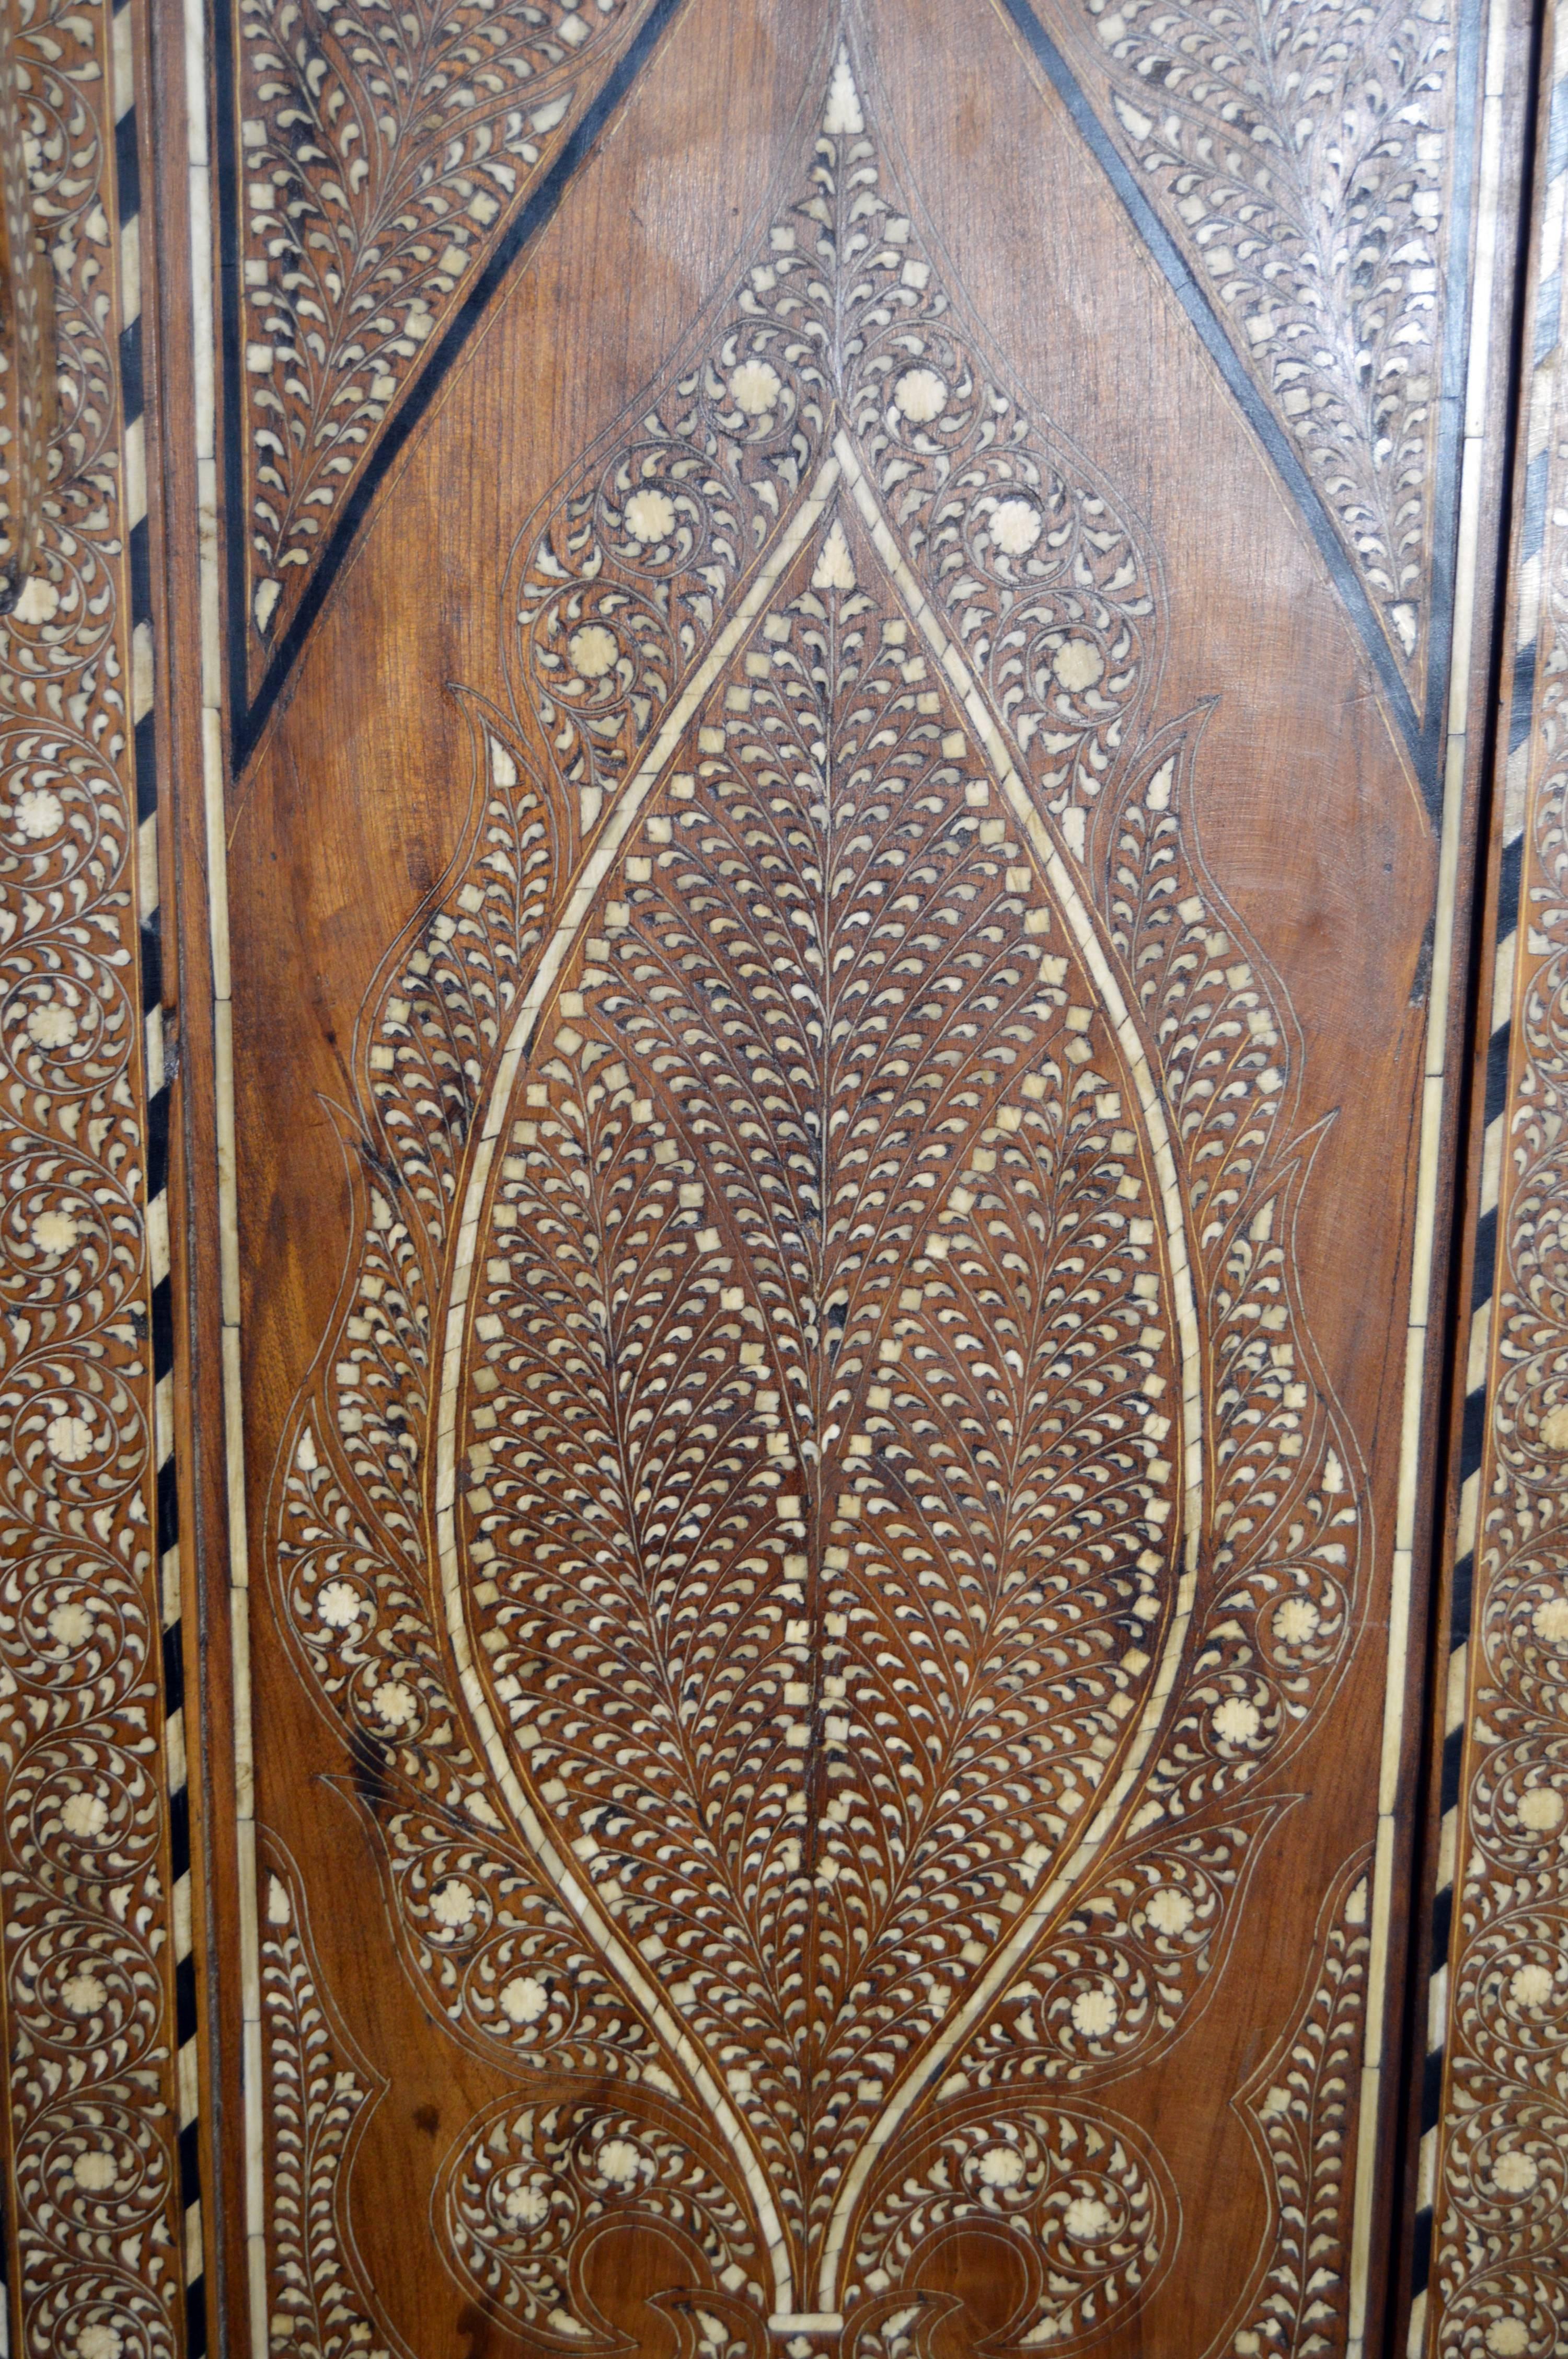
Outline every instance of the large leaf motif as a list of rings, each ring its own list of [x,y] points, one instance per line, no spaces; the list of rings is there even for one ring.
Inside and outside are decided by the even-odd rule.
[[[1126,1747],[1158,1652],[1176,1484],[1165,1444],[1173,1320],[1134,1091],[1065,925],[999,801],[957,701],[928,669],[887,584],[855,516],[825,522],[703,705],[604,880],[519,1071],[481,1256],[467,1438],[463,1603],[533,1801],[721,2067],[801,2233],[821,2209],[899,2071],[972,1990]]]

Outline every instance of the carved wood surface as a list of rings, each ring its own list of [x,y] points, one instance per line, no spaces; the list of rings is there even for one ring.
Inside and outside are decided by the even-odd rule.
[[[260,2112],[273,2346],[436,2348],[467,2318],[513,2349],[939,2355],[1034,2348],[1340,2349],[1368,2299],[1353,2233],[1376,1834],[1434,842],[1380,675],[1303,520],[1067,109],[1028,74],[1001,14],[962,26],[918,0],[898,20],[812,5],[776,43],[764,11],[683,10],[389,478],[232,806],[236,1090],[258,1815],[279,1865],[255,1894],[271,2076]]]

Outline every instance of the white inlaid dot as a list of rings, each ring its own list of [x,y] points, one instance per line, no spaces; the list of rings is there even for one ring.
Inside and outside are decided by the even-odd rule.
[[[627,501],[625,511],[626,528],[633,539],[644,545],[666,539],[675,528],[676,510],[673,502],[665,493],[655,488],[646,487],[634,492]]]
[[[1540,2180],[1539,2167],[1531,2156],[1519,2152],[1508,2152],[1498,2157],[1493,2171],[1494,2183],[1502,2192],[1515,2196],[1527,2194],[1534,2190]]]
[[[16,821],[23,834],[33,840],[38,840],[58,832],[64,822],[64,809],[58,796],[48,788],[33,788],[18,796],[15,808]]]
[[[1177,1936],[1185,1931],[1192,1921],[1195,1912],[1194,1905],[1188,1894],[1166,1886],[1158,1889],[1151,1896],[1146,1907],[1146,1918],[1158,1932]]]
[[[73,2159],[72,2176],[77,2185],[86,2192],[103,2192],[114,2186],[118,2176],[113,2154],[103,2150],[82,2152]]]
[[[393,1680],[384,1683],[375,1690],[373,1701],[381,1719],[393,1728],[406,1726],[416,1716],[416,1701],[413,1691],[404,1681]]]
[[[1532,1832],[1544,1833],[1555,1831],[1562,1823],[1564,1814],[1564,1804],[1562,1795],[1551,1788],[1531,1788],[1520,1798],[1518,1814],[1521,1823]]]
[[[1053,660],[1053,669],[1061,686],[1071,693],[1082,692],[1097,683],[1104,669],[1103,658],[1098,647],[1087,639],[1067,639],[1055,652]]]
[[[946,406],[947,389],[942,378],[930,367],[917,367],[907,372],[900,378],[894,389],[894,403],[903,415],[914,423],[927,423],[938,417]]]
[[[1043,528],[1040,513],[1031,501],[1011,496],[998,502],[991,517],[992,535],[997,546],[1009,556],[1022,556],[1033,548]]]
[[[1101,1984],[1079,1993],[1072,2003],[1071,2015],[1074,2025],[1082,2035],[1091,2038],[1103,2037],[1113,2029],[1118,2019],[1119,2008],[1115,1994],[1108,1984]]]
[[[1217,1735],[1225,1743],[1244,1744],[1255,1739],[1260,1725],[1260,1717],[1256,1706],[1247,1699],[1229,1696],[1216,1708],[1212,1717],[1212,1725]]]
[[[35,1246],[40,1253],[52,1256],[69,1251],[76,1242],[79,1234],[78,1224],[71,1214],[62,1209],[48,1208],[34,1218],[30,1233]]]
[[[730,379],[730,392],[737,407],[747,416],[761,417],[769,414],[777,407],[782,392],[782,382],[775,369],[767,361],[753,359],[741,363]]]
[[[578,672],[585,679],[599,679],[608,673],[615,664],[619,651],[613,635],[600,624],[588,624],[574,631],[568,641],[568,653]]]
[[[72,1647],[81,1645],[91,1634],[92,1626],[92,1617],[87,1608],[78,1601],[69,1600],[57,1605],[49,1616],[48,1626],[49,1634],[59,1644]]]
[[[30,1038],[39,1048],[59,1049],[67,1046],[75,1038],[80,1028],[78,1019],[72,1010],[58,1001],[49,1000],[36,1005],[28,1014],[26,1027]]]
[[[1568,1451],[1568,1403],[1559,1403],[1552,1408],[1542,1419],[1540,1428],[1540,1439],[1544,1447],[1557,1452]]]
[[[88,1455],[92,1446],[92,1431],[84,1419],[72,1413],[62,1412],[50,1419],[46,1428],[45,1440],[51,1455],[61,1464],[78,1463]]]
[[[626,2188],[633,2183],[639,2174],[640,2155],[637,2148],[627,2140],[612,2138],[605,2142],[599,2150],[597,2160],[600,2174],[614,2185]]]
[[[979,2174],[984,2184],[1005,2190],[1018,2185],[1024,2175],[1024,2164],[1022,2157],[1012,2147],[998,2146],[986,2150],[979,2158]]]
[[[62,1985],[61,1997],[70,2012],[79,2017],[86,2017],[98,2011],[106,2004],[107,1993],[105,1986],[98,1977],[84,1972],[70,1976]]]
[[[1511,1978],[1509,1987],[1511,1998],[1519,2005],[1538,2006],[1545,2003],[1552,1994],[1553,1979],[1549,1970],[1541,1963],[1531,1961],[1519,1967]]]
[[[549,2004],[549,1994],[546,1984],[535,1976],[524,1975],[512,1978],[500,1992],[500,2006],[511,2021],[520,2024],[532,2024],[544,2015]]]
[[[102,1833],[108,1823],[108,1808],[100,1796],[89,1793],[77,1793],[67,1798],[61,1809],[61,1821],[69,1832],[77,1838],[92,1839]]]
[[[1320,1618],[1318,1609],[1311,1600],[1302,1597],[1292,1597],[1282,1602],[1274,1614],[1274,1628],[1281,1640],[1288,1644],[1301,1644],[1310,1639],[1318,1628]]]
[[[550,2201],[545,2190],[535,2186],[526,2186],[511,2191],[503,2199],[503,2208],[508,2218],[521,2225],[533,2226],[539,2224],[547,2214]]]
[[[340,1580],[326,1584],[319,1593],[317,1601],[318,1613],[330,1628],[346,1629],[359,1618],[361,1604],[359,1594],[350,1583]]]
[[[1516,2359],[1527,2348],[1529,2337],[1525,2323],[1517,2318],[1504,2317],[1494,2321],[1488,2328],[1486,2338],[1488,2348],[1500,2359]]]
[[[472,1919],[477,1906],[472,1888],[462,1880],[454,1878],[445,1882],[433,1892],[430,1904],[432,1913],[440,1924],[450,1929],[461,1928]]]
[[[80,2359],[120,2359],[124,2349],[123,2339],[114,2327],[103,2321],[92,2321],[79,2332],[76,2341],[76,2349]]]
[[[1557,1644],[1568,1638],[1568,1598],[1553,1597],[1543,1601],[1534,1611],[1532,1625],[1538,1636],[1549,1643]]]
[[[1111,2217],[1108,2208],[1101,2200],[1089,2197],[1078,2197],[1070,2201],[1064,2215],[1065,2223],[1070,2234],[1085,2239],[1102,2235],[1110,2224]]]

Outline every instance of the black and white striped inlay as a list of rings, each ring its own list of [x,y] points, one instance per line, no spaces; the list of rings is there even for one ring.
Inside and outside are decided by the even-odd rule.
[[[1551,421],[1559,359],[1563,281],[1560,268],[1539,281],[1534,314],[1511,694],[1509,712],[1493,989],[1484,1090],[1484,1139],[1460,1451],[1460,1493],[1443,1726],[1438,1874],[1431,1932],[1409,2352],[1413,2359],[1422,2348],[1432,2256],[1449,1991],[1449,1970],[1475,1561],[1487,1407],[1487,1378],[1497,1270],[1498,1200],[1506,1138],[1511,1027],[1535,683]],[[1568,185],[1568,74],[1554,83],[1547,127],[1546,196],[1541,232],[1542,256],[1561,255]]]
[[[140,179],[130,0],[115,0],[113,26],[116,169],[123,299],[120,364],[124,424],[124,514],[129,558],[141,977],[147,1103],[147,1245],[151,1281],[151,1341],[156,1389],[157,1524],[173,1889],[180,2183],[183,2213],[188,2354],[200,2359],[206,2342],[199,2162],[196,1985],[192,1945],[189,1810],[185,1733],[180,1575],[173,1412],[173,1340],[168,1182],[172,1057],[164,1035],[162,919],[157,850],[158,756],[153,696],[154,644],[146,473],[140,262]]]

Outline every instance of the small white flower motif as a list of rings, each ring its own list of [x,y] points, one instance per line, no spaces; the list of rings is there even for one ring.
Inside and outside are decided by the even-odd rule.
[[[503,2208],[509,2220],[521,2226],[536,2226],[546,2217],[549,2208],[549,2197],[545,2190],[535,2185],[526,2185],[509,2191],[503,2200]]]
[[[1553,1978],[1548,1968],[1538,1962],[1530,1962],[1518,1968],[1511,1978],[1509,1987],[1510,1996],[1517,2005],[1541,2006],[1552,1995]]]
[[[375,1690],[373,1701],[377,1713],[392,1728],[405,1727],[416,1717],[416,1701],[411,1689],[403,1681],[394,1680],[384,1683]]]
[[[61,1809],[61,1821],[70,1834],[81,1839],[94,1839],[103,1832],[108,1822],[108,1808],[100,1796],[89,1793],[77,1793],[67,1798]]]
[[[1070,693],[1081,693],[1096,684],[1103,673],[1103,659],[1098,647],[1090,640],[1067,639],[1056,650],[1053,658],[1053,669],[1060,685]]]
[[[72,2166],[72,2176],[78,2187],[87,2192],[103,2192],[114,2186],[118,2175],[114,2157],[110,2152],[99,2150],[83,2152],[75,2157]]]
[[[93,2321],[83,2327],[78,2334],[75,2347],[80,2359],[120,2359],[124,2347],[123,2338],[113,2326],[102,2321]]]
[[[38,840],[56,833],[64,823],[64,809],[58,796],[49,788],[35,788],[25,791],[17,798],[15,807],[16,821],[23,834],[33,840]]]
[[[1529,2336],[1525,2321],[1516,2317],[1503,2317],[1494,2321],[1487,2329],[1486,2338],[1487,2347],[1495,2355],[1495,2359],[1517,2359],[1528,2347]]]
[[[101,2010],[107,2001],[107,1990],[98,1976],[83,1971],[70,1977],[62,1985],[61,1995],[66,2007],[74,2015],[84,2017]]]
[[[1298,1596],[1286,1599],[1276,1609],[1273,1618],[1274,1632],[1283,1643],[1296,1645],[1309,1641],[1319,1626],[1320,1615],[1316,1605],[1309,1599]]]
[[[61,1003],[51,999],[35,1005],[27,1016],[26,1029],[38,1048],[57,1049],[69,1046],[78,1034],[80,1022],[73,1011]]]
[[[1170,1936],[1180,1936],[1191,1925],[1195,1912],[1194,1903],[1187,1894],[1174,1887],[1162,1886],[1152,1894],[1146,1905],[1145,1914],[1148,1920],[1157,1932]]]
[[[598,2169],[603,2178],[617,2187],[626,2188],[633,2184],[640,2174],[643,2159],[639,2150],[631,2141],[621,2138],[605,2140],[596,2158]]]
[[[499,1995],[502,2009],[512,2022],[523,2025],[533,2024],[544,2015],[549,2006],[549,1994],[546,1985],[534,1975],[520,1975],[513,1978],[503,1986]]]
[[[928,423],[935,419],[946,407],[947,389],[942,378],[930,367],[917,367],[905,373],[894,386],[893,400],[898,410],[913,423]]]
[[[652,487],[643,487],[634,492],[625,505],[625,525],[630,536],[640,544],[646,545],[666,540],[676,527],[675,504],[664,491]]]
[[[1010,2189],[1019,2185],[1024,2175],[1024,2160],[1014,2148],[1005,2146],[996,2146],[985,2150],[979,2158],[979,2175],[986,2185],[1000,2189]]]
[[[75,1464],[88,1456],[92,1445],[92,1429],[82,1417],[63,1411],[50,1419],[45,1430],[46,1443],[51,1455],[61,1464]]]
[[[59,607],[59,594],[53,583],[44,577],[34,575],[27,582],[13,611],[17,619],[35,624],[47,623],[54,617]]]
[[[578,673],[586,679],[600,679],[611,670],[616,662],[619,651],[613,635],[600,624],[587,624],[573,632],[568,643],[568,654]]]
[[[1495,2185],[1505,2194],[1521,2196],[1533,2191],[1540,2180],[1539,2167],[1531,2156],[1519,2152],[1506,2152],[1498,2158],[1492,2174]]]
[[[1072,2004],[1071,2017],[1076,2028],[1086,2038],[1102,2038],[1114,2029],[1119,2013],[1116,1995],[1108,1984],[1103,1983],[1080,1992]]]
[[[79,1234],[78,1224],[72,1215],[64,1210],[49,1208],[38,1214],[31,1224],[31,1235],[35,1247],[40,1254],[53,1256],[66,1253],[76,1243]]]
[[[729,390],[737,407],[748,417],[763,417],[777,408],[782,392],[782,382],[775,369],[767,361],[752,359],[741,364],[730,376]]]
[[[1543,1601],[1536,1609],[1531,1620],[1536,1634],[1549,1644],[1558,1644],[1568,1639],[1568,1598],[1551,1598]]]
[[[1007,555],[1017,557],[1027,554],[1033,547],[1043,528],[1043,521],[1039,511],[1033,502],[1014,495],[999,501],[991,515],[991,531],[996,546]]]
[[[1085,2240],[1103,2235],[1111,2223],[1111,2215],[1108,2206],[1099,2199],[1081,2196],[1072,2200],[1065,2210],[1064,2222],[1068,2233],[1075,2237]]]
[[[92,1635],[92,1620],[88,1609],[79,1601],[68,1600],[57,1605],[49,1615],[48,1626],[50,1636],[59,1645],[72,1648],[80,1647]]]
[[[1556,1831],[1563,1820],[1564,1805],[1562,1795],[1551,1788],[1532,1788],[1525,1793],[1519,1800],[1518,1815],[1522,1824],[1533,1832],[1549,1833]]]
[[[321,1619],[332,1629],[347,1629],[358,1620],[362,1606],[361,1597],[351,1584],[343,1581],[334,1581],[326,1584],[318,1594],[317,1608]]]
[[[433,1891],[430,1903],[431,1911],[439,1924],[449,1929],[457,1930],[468,1924],[475,1915],[476,1902],[472,1888],[460,1879],[452,1878],[445,1881]]]
[[[1233,1696],[1224,1700],[1214,1711],[1211,1724],[1215,1734],[1223,1743],[1242,1745],[1249,1743],[1256,1737],[1260,1726],[1260,1716],[1256,1706],[1246,1699]]]

